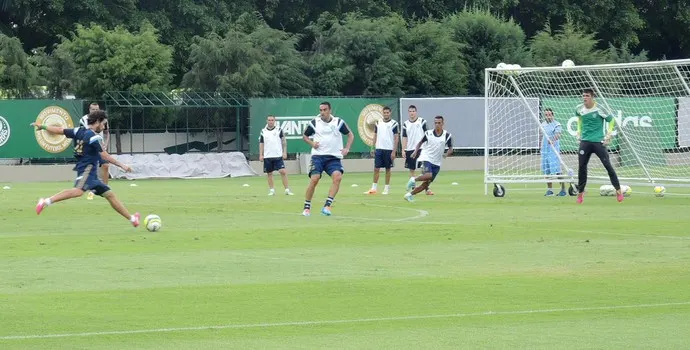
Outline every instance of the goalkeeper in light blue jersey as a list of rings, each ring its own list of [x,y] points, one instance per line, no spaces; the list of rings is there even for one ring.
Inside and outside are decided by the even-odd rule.
[[[544,175],[550,177],[557,174],[561,179],[561,165],[559,160],[560,146],[560,141],[559,141],[562,131],[562,127],[560,123],[554,119],[553,109],[547,108],[544,111],[544,117],[545,121],[540,124],[545,132],[541,144],[541,169]],[[554,194],[552,186],[552,182],[548,182],[545,196],[553,196]],[[558,196],[566,196],[565,183],[561,181],[561,190],[558,194]]]

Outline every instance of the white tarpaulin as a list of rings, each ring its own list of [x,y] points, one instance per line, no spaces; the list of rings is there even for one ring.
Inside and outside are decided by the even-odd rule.
[[[112,155],[118,160],[134,170],[130,173],[126,173],[116,166],[109,166],[109,173],[113,178],[128,179],[165,178],[215,178],[247,176],[256,176],[257,174],[249,165],[243,153],[239,152],[229,153],[189,153],[181,155],[175,154],[145,154],[123,155]]]

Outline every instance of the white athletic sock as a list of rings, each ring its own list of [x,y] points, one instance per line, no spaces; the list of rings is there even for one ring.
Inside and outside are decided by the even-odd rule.
[[[384,190],[387,191],[389,190],[389,186],[391,185],[385,185]]]
[[[48,198],[44,200],[45,205],[48,206],[52,204],[52,202],[50,198]]]
[[[377,188],[377,183],[373,183],[371,189],[376,190]]]
[[[131,222],[135,222],[136,221],[136,217],[133,215],[131,215],[130,220]]]

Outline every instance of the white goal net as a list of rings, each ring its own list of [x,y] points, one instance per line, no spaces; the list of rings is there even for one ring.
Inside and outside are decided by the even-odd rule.
[[[594,90],[596,103],[615,117],[614,135],[609,146],[610,158],[622,183],[650,185],[690,185],[690,59],[639,63],[562,67],[510,68],[490,68],[485,70],[485,184],[526,183],[553,182],[542,172],[542,153],[541,144],[545,109],[551,109],[562,130],[558,160],[567,182],[576,181],[578,166],[578,151],[576,107],[582,103],[582,91],[587,88]],[[588,177],[590,183],[609,183],[609,178],[599,159],[594,154],[590,160]]]

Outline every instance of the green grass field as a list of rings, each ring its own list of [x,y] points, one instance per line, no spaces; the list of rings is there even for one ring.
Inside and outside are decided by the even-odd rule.
[[[268,197],[264,177],[209,180],[165,180],[137,181],[137,188],[126,181],[114,181],[111,186],[130,209],[162,216],[163,231],[151,234],[143,228],[135,229],[113,212],[102,198],[87,202],[85,197],[53,205],[37,217],[33,209],[37,198],[71,186],[67,183],[9,184],[13,189],[0,192],[0,349],[236,349],[261,348],[414,349],[472,348],[525,349],[585,348],[589,349],[686,348],[690,341],[690,223],[687,196],[656,197],[637,192],[620,204],[613,197],[587,196],[584,205],[575,205],[574,197],[544,198],[541,186],[508,186],[506,198],[486,197],[479,172],[442,172],[433,186],[436,196],[418,196],[415,204],[403,201],[405,174],[394,174],[392,195],[364,196],[371,182],[369,174],[346,174],[330,218],[319,215],[330,179],[317,189],[312,217],[300,217],[307,178],[303,175],[290,177],[295,196]]]

